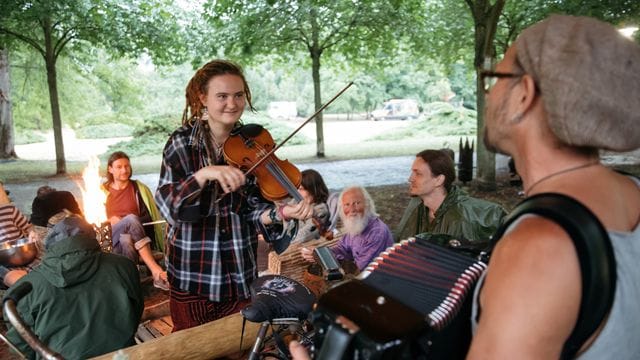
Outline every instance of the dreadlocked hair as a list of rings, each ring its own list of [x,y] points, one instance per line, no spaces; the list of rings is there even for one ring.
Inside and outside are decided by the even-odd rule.
[[[247,82],[241,67],[233,62],[226,60],[216,59],[209,62],[196,71],[196,72],[187,85],[186,90],[186,104],[182,118],[182,124],[185,125],[193,119],[198,118],[202,115],[204,106],[200,100],[200,95],[207,94],[209,82],[213,77],[228,74],[239,76],[243,81],[246,100],[250,110],[256,112],[251,101],[251,93]]]

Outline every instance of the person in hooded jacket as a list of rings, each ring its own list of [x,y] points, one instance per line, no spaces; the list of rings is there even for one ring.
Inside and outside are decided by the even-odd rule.
[[[101,252],[92,227],[81,217],[73,215],[56,224],[45,240],[46,252],[40,265],[23,277],[5,295],[11,297],[24,281],[32,283],[32,290],[17,302],[17,310],[27,326],[38,336],[41,341],[54,351],[69,359],[85,359],[134,345],[134,337],[143,311],[144,301],[137,268],[131,260],[119,255]],[[28,358],[35,358],[35,353],[20,336],[14,327],[9,326],[6,337]]]
[[[488,241],[501,223],[507,212],[498,204],[481,199],[471,197],[462,189],[453,184],[455,177],[455,168],[451,155],[441,150],[426,149],[418,153],[412,165],[411,174],[409,178],[409,193],[412,197],[394,234],[395,240],[400,241],[421,233],[444,234],[473,242],[479,242]]]

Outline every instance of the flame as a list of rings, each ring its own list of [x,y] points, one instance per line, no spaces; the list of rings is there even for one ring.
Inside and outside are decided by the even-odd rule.
[[[83,175],[84,187],[80,185],[81,189],[84,215],[87,222],[98,226],[107,220],[105,205],[106,201],[106,195],[101,187],[102,179],[99,173],[99,169],[100,161],[96,156],[92,156],[89,160],[88,166],[83,171]]]

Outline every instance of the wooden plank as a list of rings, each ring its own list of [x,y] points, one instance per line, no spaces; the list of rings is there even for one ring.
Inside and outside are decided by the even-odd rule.
[[[166,336],[170,334],[173,328],[173,324],[170,316],[166,316],[159,318],[151,321],[151,325],[156,329],[163,335],[161,336]]]
[[[169,299],[168,299],[160,301],[161,302],[146,306],[145,307],[140,321],[143,322],[147,320],[155,319],[160,318],[166,316],[170,314]]]
[[[197,327],[176,332],[163,337],[145,342],[141,344],[120,350],[129,360],[140,359],[152,359],[156,360],[167,359],[208,359],[231,355],[239,352],[243,318],[241,314],[237,313],[210,323],[204,324]],[[255,341],[260,324],[247,321],[242,344],[242,350],[249,349]],[[116,351],[93,358],[100,360],[111,360],[118,351]]]

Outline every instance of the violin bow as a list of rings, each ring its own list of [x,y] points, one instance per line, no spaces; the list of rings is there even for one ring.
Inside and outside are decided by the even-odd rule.
[[[353,85],[353,81],[351,81],[342,89],[328,101],[317,110],[286,138],[282,142],[276,146],[255,163],[254,165],[245,172],[245,176],[249,174],[253,171],[260,165],[270,156],[289,140],[303,127],[320,113],[334,101],[346,91],[349,87]]]

